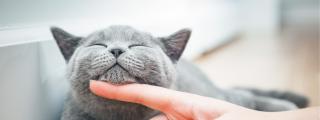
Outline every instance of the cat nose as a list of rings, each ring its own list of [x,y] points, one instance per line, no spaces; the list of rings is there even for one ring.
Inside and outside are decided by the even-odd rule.
[[[124,51],[124,50],[116,48],[117,49],[112,49],[110,50],[111,54],[113,54],[116,58],[121,55]]]

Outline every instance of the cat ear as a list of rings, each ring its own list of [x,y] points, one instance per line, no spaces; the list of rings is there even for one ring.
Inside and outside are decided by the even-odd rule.
[[[70,58],[77,47],[79,43],[82,38],[81,37],[77,37],[70,34],[60,28],[56,27],[52,27],[50,28],[54,38],[55,39],[58,46],[66,61],[69,61]]]
[[[167,37],[161,38],[161,42],[163,43],[165,50],[166,54],[174,61],[178,61],[184,50],[189,39],[191,34],[191,30],[189,29],[182,29]]]

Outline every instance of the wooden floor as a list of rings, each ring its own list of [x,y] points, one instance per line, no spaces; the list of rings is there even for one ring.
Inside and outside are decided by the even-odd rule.
[[[319,43],[318,39],[319,39],[318,33],[313,33],[318,31],[314,31],[308,32],[299,30],[289,29],[279,35],[275,35],[262,33],[255,33],[247,34],[230,44],[220,49],[202,57],[194,61],[199,65],[199,66],[214,82],[222,87],[231,87],[238,86],[253,87],[263,89],[267,89],[288,90],[308,96],[311,100],[311,106],[320,105],[319,93]]]

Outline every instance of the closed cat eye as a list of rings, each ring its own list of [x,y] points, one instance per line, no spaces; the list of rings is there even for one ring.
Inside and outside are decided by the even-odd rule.
[[[98,46],[109,47],[107,45],[99,43],[91,45],[92,46]]]
[[[145,45],[139,44],[132,44],[134,45],[129,45],[129,48],[142,46],[143,47],[147,47]]]

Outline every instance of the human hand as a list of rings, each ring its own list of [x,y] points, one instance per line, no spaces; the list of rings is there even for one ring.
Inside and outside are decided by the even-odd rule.
[[[249,111],[251,110],[241,107],[222,101],[210,98],[182,92],[175,91],[160,87],[143,84],[131,84],[119,86],[109,84],[104,82],[96,81],[90,81],[90,87],[91,91],[99,96],[101,96],[109,99],[113,99],[117,100],[142,104],[156,110],[162,111],[163,115],[157,116],[151,119],[154,120],[167,120],[165,119],[174,120],[188,120],[193,119],[206,120],[210,120],[220,118],[227,113],[231,113],[232,111],[240,113],[245,111]]]
[[[143,84],[114,85],[103,82],[91,80],[90,83],[90,90],[96,95],[110,99],[135,103],[141,104],[153,109],[160,111],[164,114],[156,116],[150,120],[258,120],[275,120],[279,119],[284,120],[288,119],[293,120],[299,120],[297,118],[308,118],[308,120],[316,120],[311,114],[317,112],[319,108],[315,108],[315,110],[307,111],[296,114],[296,111],[282,112],[275,113],[255,111],[223,101],[207,97],[172,90],[160,87]],[[291,114],[300,115],[300,117],[295,117]],[[305,113],[309,114],[308,116],[303,114]]]

